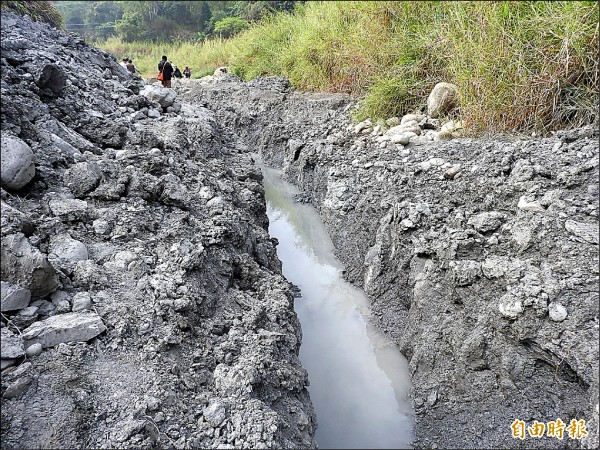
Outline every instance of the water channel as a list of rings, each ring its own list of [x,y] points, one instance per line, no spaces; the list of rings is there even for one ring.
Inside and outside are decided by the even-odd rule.
[[[343,267],[333,254],[333,245],[316,210],[312,206],[293,202],[293,196],[299,190],[282,180],[280,171],[263,167],[264,181],[270,234],[279,240],[278,255],[283,264],[283,272],[287,279],[300,288],[302,296],[295,301],[295,308],[301,322],[303,335],[300,358],[309,375],[309,391],[317,414],[318,428],[315,437],[320,448],[410,448],[414,420],[409,398],[410,384],[407,363],[396,347],[391,344],[368,323],[368,301],[363,292],[342,279]]]

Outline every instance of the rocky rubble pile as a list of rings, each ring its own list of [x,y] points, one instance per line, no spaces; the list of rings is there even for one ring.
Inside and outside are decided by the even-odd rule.
[[[293,308],[293,287],[283,279],[273,240],[268,235],[261,172],[249,156],[236,152],[235,141],[206,108],[182,104],[173,90],[147,85],[120,67],[111,56],[84,43],[81,38],[11,14],[2,14],[2,113],[1,270],[2,446],[9,448],[104,448],[108,447],[285,448],[314,447],[315,416],[306,390],[307,376],[297,357],[302,334]]]
[[[303,198],[312,200],[326,223],[350,281],[364,288],[371,300],[372,320],[397,343],[407,357],[413,384],[417,447],[459,448],[572,447],[597,448],[598,440],[598,126],[556,132],[552,137],[532,139],[516,136],[503,138],[435,140],[439,119],[415,113],[380,125],[366,122],[351,126],[349,113],[354,103],[346,96],[292,93],[285,79],[265,78],[247,83],[229,78],[201,87],[187,86],[179,92],[185,100],[209,105],[219,122],[234,129],[249,151],[260,152],[269,163],[283,168],[288,178],[304,190]],[[572,420],[585,420],[587,434],[580,439],[548,437],[513,439],[510,425],[515,419],[548,423],[559,418],[568,426]]]

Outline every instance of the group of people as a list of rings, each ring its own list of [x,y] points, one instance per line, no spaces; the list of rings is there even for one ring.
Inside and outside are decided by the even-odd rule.
[[[175,65],[173,65],[172,61],[168,61],[167,55],[163,55],[161,60],[158,64],[158,70],[161,75],[162,73],[162,86],[170,88],[171,86],[171,82],[172,78],[176,78],[180,79],[184,77],[189,79],[191,76],[191,72],[190,68],[186,66],[182,74],[181,70]]]
[[[173,65],[172,61],[168,61],[167,56],[162,56],[161,60],[158,64],[158,70],[162,75],[162,86],[171,88],[171,82],[172,78],[176,78],[180,79],[184,77],[187,78],[191,78],[191,70],[187,65],[183,71],[183,72],[175,65]],[[133,63],[132,59],[125,57],[119,64],[131,73],[142,73]]]
[[[125,57],[120,63],[120,65],[130,72],[135,73],[141,73],[138,68],[134,65],[132,59]]]

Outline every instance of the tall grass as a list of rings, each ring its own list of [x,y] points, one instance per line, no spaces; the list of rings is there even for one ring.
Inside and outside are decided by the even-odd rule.
[[[112,53],[119,61],[125,57],[131,58],[144,77],[155,77],[158,73],[157,65],[163,54],[182,70],[186,65],[192,69],[192,77],[196,78],[210,74],[218,67],[228,65],[231,55],[225,50],[233,45],[233,40],[215,39],[206,42],[202,45],[184,42],[173,44],[166,43],[144,42],[124,42],[118,38],[113,37],[96,45]]]
[[[262,75],[284,75],[301,90],[347,92],[361,97],[361,106],[355,118],[384,118],[423,109],[429,92],[438,81],[452,82],[459,87],[462,118],[472,133],[491,131],[536,131],[542,133],[559,128],[577,126],[598,120],[598,4],[589,1],[571,2],[447,2],[338,1],[332,2],[308,2],[298,7],[293,14],[276,14],[229,40],[206,41],[203,45],[182,44],[170,46],[154,46],[150,44],[121,44],[113,39],[102,46],[116,54],[137,58],[137,66],[153,74],[160,55],[167,54],[178,66],[189,65],[197,73],[208,73],[223,64],[247,79]]]

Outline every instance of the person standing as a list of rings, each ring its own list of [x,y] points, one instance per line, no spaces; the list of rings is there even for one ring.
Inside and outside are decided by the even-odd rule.
[[[161,71],[163,75],[162,86],[164,87],[171,88],[171,80],[173,72],[173,67],[168,61],[167,56],[163,55],[161,60],[158,64],[158,68],[160,74]]]
[[[127,70],[132,73],[136,73],[137,68],[136,68],[131,59],[128,59],[126,66]]]

